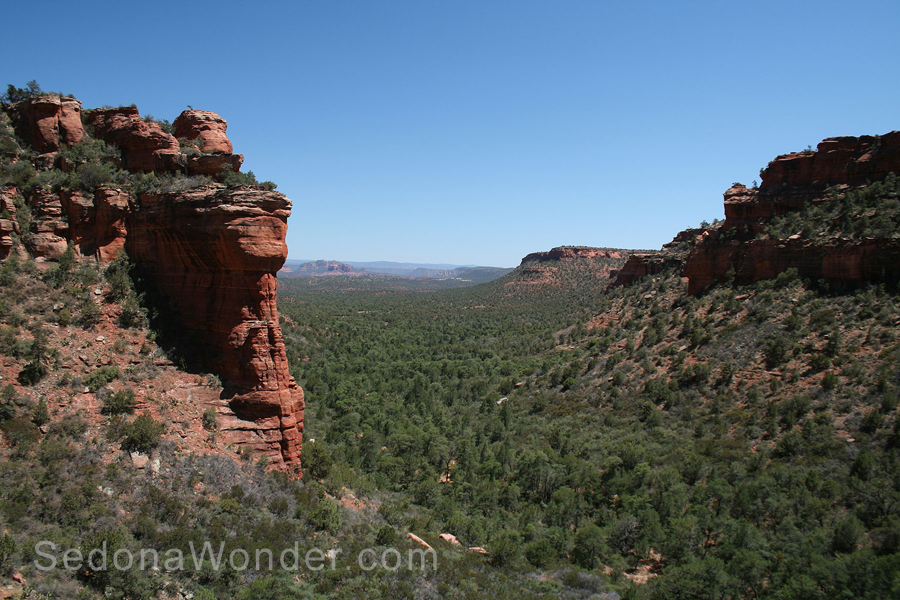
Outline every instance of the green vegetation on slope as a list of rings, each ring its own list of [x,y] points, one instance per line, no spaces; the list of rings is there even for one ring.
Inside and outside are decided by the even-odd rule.
[[[433,529],[456,534],[467,545],[485,545],[498,563],[521,568],[543,568],[573,563],[587,569],[607,567],[614,586],[628,589],[622,574],[635,578],[644,567],[659,575],[638,591],[646,597],[892,597],[900,588],[900,489],[897,353],[898,297],[877,288],[839,296],[811,289],[790,272],[747,289],[718,288],[701,298],[688,297],[678,276],[657,277],[604,296],[597,285],[576,285],[560,294],[509,295],[504,282],[438,294],[312,294],[282,289],[281,306],[295,374],[307,389],[306,473],[332,488],[395,490],[428,511]],[[599,315],[595,328],[586,329],[587,315]]]

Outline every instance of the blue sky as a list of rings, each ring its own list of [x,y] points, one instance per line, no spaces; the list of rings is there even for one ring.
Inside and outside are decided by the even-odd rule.
[[[0,82],[19,85],[35,78],[45,90],[75,94],[88,107],[136,103],[142,113],[172,120],[187,106],[219,112],[229,123],[228,135],[258,179],[275,181],[295,204],[288,235],[290,258],[405,261],[514,266],[525,254],[564,244],[657,249],[681,229],[722,216],[722,193],[734,180],[749,184],[773,156],[814,146],[824,137],[883,133],[900,128],[899,2],[666,2],[401,0],[256,2],[86,2],[10,2],[4,9],[4,43]]]

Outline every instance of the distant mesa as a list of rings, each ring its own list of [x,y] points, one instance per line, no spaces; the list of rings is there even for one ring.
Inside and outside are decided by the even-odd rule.
[[[279,271],[279,275],[285,277],[316,277],[339,276],[358,276],[366,272],[365,269],[356,269],[351,265],[336,261],[317,260],[308,262],[292,267],[285,266]]]
[[[522,264],[530,262],[541,262],[578,259],[588,259],[599,258],[616,260],[621,259],[626,259],[633,251],[627,250],[608,248],[600,248],[581,246],[560,246],[552,249],[546,252],[537,252],[529,254],[522,259]]]
[[[539,288],[543,286],[555,288],[565,286],[573,277],[588,278],[600,285],[606,285],[611,277],[615,277],[634,251],[633,250],[579,246],[560,246],[547,251],[531,253],[524,257],[518,267],[513,271],[505,285],[511,288]]]

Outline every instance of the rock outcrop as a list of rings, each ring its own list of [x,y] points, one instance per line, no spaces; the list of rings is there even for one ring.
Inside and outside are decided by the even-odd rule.
[[[644,277],[654,275],[681,267],[684,259],[668,256],[662,253],[642,253],[631,255],[619,271],[610,276],[615,278],[608,287],[626,286]]]
[[[617,273],[610,274],[613,281],[607,287],[627,286],[644,277],[655,275],[668,271],[680,270],[688,253],[704,230],[697,228],[689,228],[678,233],[671,242],[665,243],[660,251],[635,253],[630,255],[627,261]]]
[[[806,151],[778,156],[761,172],[762,182],[759,189],[763,192],[768,192],[781,186],[797,186],[813,191],[821,191],[827,186],[841,184],[856,185],[883,179],[890,173],[900,171],[900,131],[894,131],[880,136],[842,137],[827,138],[818,144],[816,151]]]
[[[13,188],[7,190],[0,190],[0,214],[9,215],[0,217],[0,260],[7,258],[11,252],[14,245],[13,234],[19,234],[19,228],[16,219],[16,208],[14,202],[14,198],[15,192]]]
[[[304,263],[290,272],[290,276],[297,277],[308,277],[346,275],[355,275],[360,273],[351,265],[335,261],[318,260]]]
[[[217,182],[181,192],[137,194],[103,185],[93,191],[36,189],[27,196],[32,217],[28,232],[19,232],[14,201],[19,193],[14,187],[0,191],[0,221],[0,258],[8,255],[13,247],[12,233],[20,233],[26,247],[39,260],[59,259],[70,243],[78,254],[108,264],[124,248],[148,285],[172,311],[173,325],[195,343],[180,350],[221,379],[223,388],[220,396],[195,395],[194,399],[216,408],[223,442],[267,456],[271,468],[298,473],[300,468],[304,402],[303,393],[290,374],[276,305],[277,273],[287,258],[285,236],[292,203],[283,194],[254,187],[230,187]],[[219,174],[225,164],[237,172],[244,157],[232,153],[225,131],[225,121],[212,112],[187,110],[177,121],[188,139],[201,139],[205,152],[183,153],[177,138],[165,132],[159,123],[142,119],[135,107],[85,111],[90,134],[120,148],[121,166],[129,170],[158,173]],[[60,163],[54,152],[81,139],[85,130],[75,128],[66,115],[81,104],[74,100],[52,102],[43,97],[18,103],[12,110],[19,115],[20,134],[42,151],[43,169]]]
[[[196,175],[219,176],[223,170],[236,172],[240,171],[243,160],[243,155],[233,154],[233,147],[226,134],[227,122],[215,112],[195,110],[185,110],[173,122],[174,134],[179,140],[183,138],[197,143],[201,153],[188,156],[186,166],[187,174]]]
[[[223,118],[214,112],[197,110],[185,110],[173,122],[175,138],[185,138],[189,140],[200,140],[200,150],[214,152],[233,153],[233,147],[226,134],[227,124]]]
[[[94,257],[102,263],[107,263],[115,259],[120,250],[124,248],[128,230],[128,218],[131,211],[132,199],[124,190],[101,188],[92,193],[77,191],[64,191],[60,193],[61,203],[68,217],[70,231],[68,236],[80,255]]]
[[[564,260],[568,260],[580,258],[585,259],[599,258],[614,259],[625,259],[630,255],[630,251],[617,249],[576,246],[564,246],[557,247],[545,252],[537,252],[526,255],[522,260],[522,264],[530,262],[542,262]]]
[[[290,374],[276,306],[277,274],[287,257],[285,236],[292,203],[281,193],[248,188],[230,189],[218,184],[180,194],[144,195],[134,205],[129,219],[126,249],[177,309],[179,322],[202,341],[207,354],[200,359],[211,370],[220,375],[225,388],[219,409],[224,441],[266,454],[272,467],[284,470],[299,468],[304,404],[303,393]]]
[[[183,170],[185,162],[177,139],[163,130],[159,123],[144,120],[135,106],[86,111],[86,123],[92,130],[94,136],[118,147],[122,152],[122,166],[130,171],[153,172],[177,172]]]
[[[697,246],[684,266],[683,273],[689,280],[688,293],[695,295],[714,284],[732,277],[735,284],[744,285],[764,279],[770,279],[791,268],[797,269],[799,275],[811,281],[821,280],[840,287],[850,287],[867,282],[896,284],[900,279],[900,242],[870,239],[861,241],[837,240],[821,244],[802,239],[766,239],[743,242],[731,241],[718,243],[716,232],[710,232],[710,236]]]
[[[58,151],[62,146],[71,146],[81,141],[85,137],[81,119],[81,102],[73,98],[68,98],[53,94],[44,94],[16,104],[12,114],[17,134],[39,153],[49,153]]]
[[[830,189],[847,190],[885,179],[891,173],[900,173],[900,132],[895,131],[881,136],[841,137],[824,139],[815,150],[778,156],[762,172],[762,182],[758,190],[736,184],[724,193],[725,220],[720,227],[704,231],[685,262],[682,274],[689,278],[689,293],[695,294],[733,275],[735,283],[746,284],[772,277],[793,267],[805,278],[845,287],[866,283],[896,283],[900,278],[900,241],[891,239],[806,239],[798,234],[785,239],[756,239],[774,218],[802,209],[808,203],[821,203]]]
[[[23,242],[33,256],[39,259],[58,259],[67,249],[69,233],[69,226],[59,196],[48,191],[38,190],[31,195],[29,200],[35,223],[31,232],[23,233]]]

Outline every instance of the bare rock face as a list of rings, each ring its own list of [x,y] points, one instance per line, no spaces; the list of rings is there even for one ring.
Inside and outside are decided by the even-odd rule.
[[[880,136],[840,137],[828,138],[819,143],[815,152],[808,151],[778,156],[763,170],[760,189],[766,191],[777,186],[801,186],[821,189],[828,185],[843,184],[854,185],[884,179],[888,173],[900,171],[900,131],[894,131]]]
[[[532,253],[524,257],[514,272],[515,276],[504,285],[511,290],[546,287],[561,287],[572,274],[577,272],[579,277],[591,278],[600,282],[606,281],[623,266],[631,251],[618,249],[575,246],[556,247],[549,251]],[[566,271],[570,275],[563,275]]]
[[[73,98],[63,98],[54,94],[45,94],[18,103],[13,112],[17,135],[21,137],[40,153],[49,153],[58,151],[62,146],[71,146],[81,141],[85,137],[81,119],[81,102]]]
[[[158,123],[146,121],[140,117],[137,107],[120,107],[120,108],[92,110],[87,113],[87,123],[93,130],[93,135],[122,149],[123,167],[132,171],[155,172],[173,172],[182,170],[184,162],[177,139],[163,131]]]
[[[765,231],[771,219],[803,208],[805,204],[821,202],[829,186],[839,186],[846,189],[885,179],[890,173],[900,173],[900,132],[895,131],[881,136],[844,137],[823,139],[816,150],[779,156],[762,171],[762,183],[758,189],[750,189],[738,183],[724,193],[725,221],[718,229],[710,229],[702,234],[684,264],[683,275],[689,278],[689,293],[696,294],[733,274],[735,283],[746,284],[773,277],[790,268],[796,268],[800,275],[814,281],[822,280],[841,286],[851,286],[869,282],[897,282],[900,278],[900,244],[895,240],[861,240],[836,239],[817,241],[793,236],[788,240],[756,239],[757,234]]]
[[[581,258],[589,259],[594,258],[623,259],[627,258],[631,252],[617,249],[586,247],[578,246],[565,246],[552,249],[546,252],[537,252],[529,254],[522,259],[522,263],[533,262],[541,262],[576,259]]]
[[[119,251],[124,248],[127,235],[127,220],[131,209],[132,197],[122,190],[101,188],[90,194],[78,191],[65,191],[60,194],[60,200],[69,218],[70,230],[70,238],[79,254],[94,257],[102,263],[108,263],[115,259]]]
[[[243,161],[243,155],[233,154],[233,147],[226,134],[227,124],[223,118],[214,112],[197,110],[185,110],[177,117],[173,124],[175,135],[179,139],[184,138],[198,142],[201,154],[187,156],[187,172],[192,175],[205,175],[215,177],[219,176],[224,169],[235,172],[239,172]]]
[[[652,252],[643,252],[631,254],[621,269],[610,275],[612,280],[607,289],[619,286],[627,286],[647,276],[652,276],[668,271],[680,270],[688,253],[704,230],[697,228],[689,228],[678,233],[671,242],[665,243],[660,251]]]
[[[626,286],[644,277],[655,275],[667,270],[675,269],[681,266],[682,260],[677,257],[666,256],[664,253],[644,253],[631,255],[619,271],[610,276],[615,278],[608,287]]]
[[[200,150],[206,152],[212,151],[232,154],[233,148],[226,134],[227,124],[223,118],[214,112],[198,110],[185,110],[173,121],[174,133],[177,138],[186,138],[190,140],[201,140]]]
[[[58,196],[47,191],[39,190],[31,194],[28,200],[31,207],[35,222],[34,231],[23,234],[24,244],[35,258],[56,260],[66,251],[68,243],[69,227],[64,215],[62,206]]]
[[[234,172],[239,172],[243,161],[243,155],[237,154],[214,153],[212,154],[200,154],[192,155],[187,157],[187,172],[192,175],[205,175],[213,177],[219,176],[224,168]]]
[[[225,389],[220,419],[225,441],[267,454],[271,466],[285,470],[299,468],[304,404],[302,391],[290,375],[276,306],[277,274],[287,256],[285,235],[292,202],[280,193],[246,188],[232,190],[218,184],[179,194],[140,197],[130,216],[126,246],[130,256],[146,270],[177,309],[179,322],[203,341],[207,352],[203,362],[221,376]]]
[[[743,243],[735,241],[717,244],[712,235],[709,241],[698,245],[684,266],[683,274],[689,278],[688,294],[696,295],[708,287],[724,280],[728,272],[732,270],[735,284],[744,285],[764,279],[770,279],[793,267],[803,277],[814,281],[823,280],[838,286],[851,286],[866,282],[900,281],[900,245],[897,241],[865,240],[858,242],[847,240],[835,240],[821,245],[800,239],[778,240],[768,239],[754,240]]]
[[[14,188],[0,190],[0,213],[5,213],[9,215],[8,218],[0,217],[0,260],[7,258],[11,252],[14,246],[12,235],[19,233],[19,228],[16,219],[16,208],[13,199],[16,193]]]

